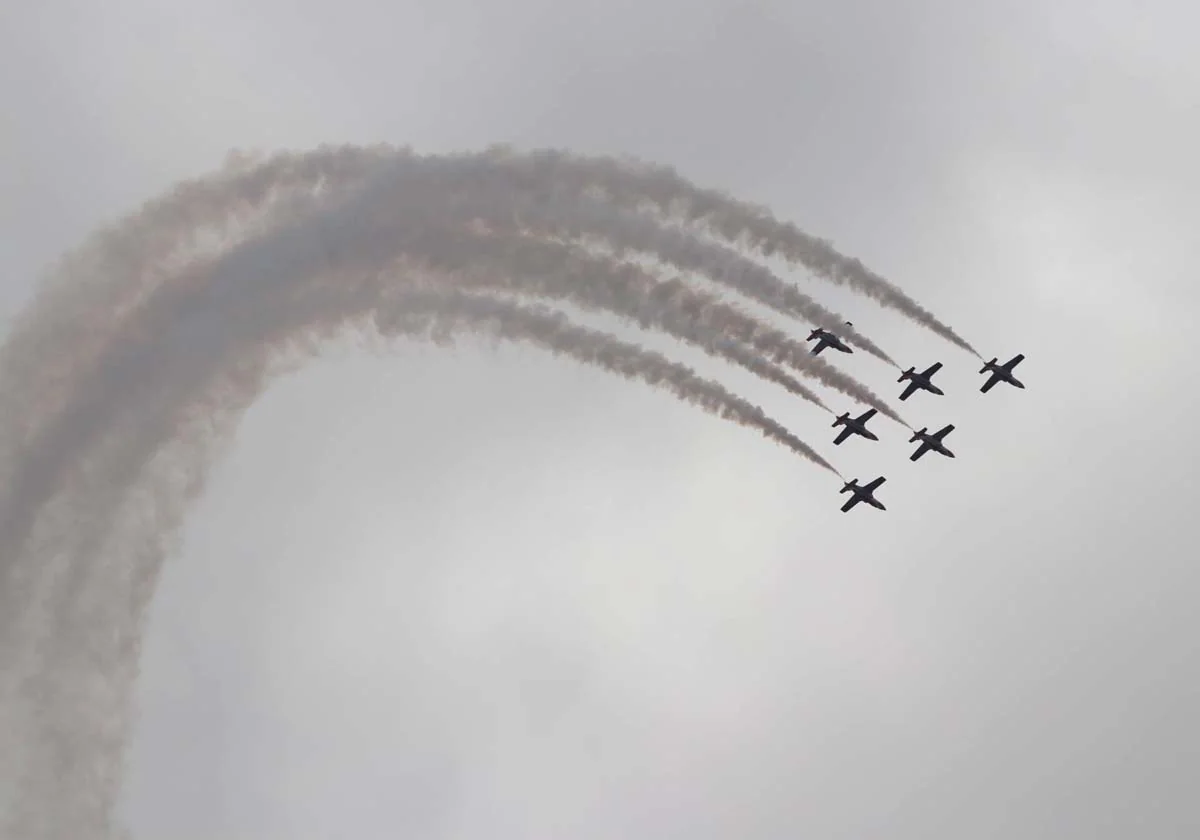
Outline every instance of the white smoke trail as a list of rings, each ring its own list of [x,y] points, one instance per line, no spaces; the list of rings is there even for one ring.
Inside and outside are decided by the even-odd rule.
[[[434,339],[463,329],[503,340],[523,341],[664,389],[717,415],[751,427],[802,456],[833,470],[823,459],[756,408],[681,365],[598,332],[573,325],[562,314],[456,290],[375,281],[323,285],[315,295],[263,297],[253,288],[218,302],[220,309],[192,315],[208,335],[213,326],[222,339],[184,348],[169,333],[145,348],[145,353],[166,360],[152,380],[131,380],[107,429],[94,436],[108,441],[90,460],[96,468],[63,490],[79,525],[50,542],[70,555],[64,579],[46,608],[53,622],[36,641],[39,668],[25,687],[24,748],[12,751],[23,757],[23,775],[11,837],[103,836],[109,828],[128,722],[128,695],[134,681],[142,614],[170,542],[164,524],[180,522],[184,507],[202,483],[204,457],[219,443],[214,430],[232,429],[231,415],[244,409],[266,382],[268,344],[301,329],[329,330],[374,300],[373,317],[382,334]],[[151,312],[151,319],[188,318],[186,309]],[[220,379],[225,365],[237,362],[242,375]],[[152,469],[156,452],[176,454]],[[132,500],[146,508],[115,515]],[[184,307],[195,302],[184,297],[174,302]],[[125,522],[125,529],[112,530],[114,520]],[[162,473],[156,481],[146,476],[147,471]],[[205,387],[214,378],[222,387]]]
[[[573,245],[513,233],[496,212],[492,228],[454,227],[455,213],[422,217],[420,201],[394,192],[398,172],[478,169],[484,182],[500,173],[529,197],[523,229],[555,237],[564,229],[528,221],[547,183],[562,193],[544,207],[568,207],[606,195],[624,214],[650,207],[665,217],[695,219],[732,242],[752,229],[760,252],[781,251],[746,212],[643,165],[549,153],[520,157],[498,149],[474,156],[417,157],[406,150],[350,148],[234,164],[215,177],[187,183],[69,257],[9,336],[0,358],[0,679],[0,792],[7,836],[24,840],[110,837],[144,611],[189,500],[202,488],[207,465],[277,366],[275,351],[298,335],[306,341],[369,314],[385,334],[438,340],[461,331],[532,343],[668,390],[710,412],[742,424],[835,473],[827,462],[758,408],[669,359],[573,324],[559,314],[468,291],[492,288],[575,301],[618,302],[628,315],[737,354],[750,345],[809,374],[823,368],[799,358],[807,348],[708,295]],[[728,251],[679,252],[679,240],[646,238],[651,219],[625,247],[656,253],[664,262],[709,274]],[[424,195],[433,207],[498,207],[459,173],[460,193]],[[320,217],[324,230],[338,217],[353,236],[334,241],[334,253],[304,222]],[[574,228],[622,247],[619,235],[595,221],[573,218]]]

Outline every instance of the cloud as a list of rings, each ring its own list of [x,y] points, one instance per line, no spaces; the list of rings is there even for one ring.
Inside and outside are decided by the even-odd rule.
[[[391,837],[400,826],[431,837],[576,836],[1070,837],[1189,836],[1200,822],[1190,791],[1193,604],[1190,438],[1194,237],[1188,224],[1198,171],[1192,157],[1196,64],[1184,47],[1191,7],[1158,1],[1131,25],[1108,6],[902,4],[675,8],[658,3],[638,17],[592,14],[571,40],[549,38],[571,9],[448,7],[474,23],[425,29],[412,9],[354,3],[271,16],[220,5],[174,10],[155,36],[100,51],[117,29],[133,34],[137,6],[118,6],[52,38],[30,39],[7,82],[54,70],[58,94],[15,99],[23,178],[3,197],[7,310],[28,293],[26,278],[98,223],[219,160],[226,148],[386,139],[448,149],[502,140],[644,154],[773,209],[877,267],[961,328],[986,357],[1029,349],[1025,392],[978,394],[977,367],[951,361],[937,340],[852,297],[828,299],[905,366],[946,355],[946,397],[913,402],[911,424],[956,422],[956,461],[910,463],[898,435],[846,450],[847,475],[889,474],[886,515],[838,515],[820,481],[759,440],[645,394],[518,352],[433,355],[409,348],[392,358],[331,361],[280,384],[251,411],[160,587],[146,660],[126,811],[143,837],[327,837],[329,824]],[[580,686],[557,730],[537,735],[526,715],[553,702],[521,699],[529,676]],[[180,638],[192,643],[197,664],[185,702],[170,673]],[[445,627],[488,600],[459,582],[490,588],[491,618],[456,637]],[[535,396],[561,433],[531,424],[522,406]],[[412,432],[382,458],[358,441],[383,442],[397,426]],[[789,422],[791,405],[736,379]],[[352,691],[328,678],[354,651]],[[877,362],[850,358],[844,369],[871,382]],[[808,410],[793,413],[800,432],[822,443]],[[496,507],[480,508],[480,483],[504,490]],[[191,31],[205,33],[192,52],[168,48]],[[453,446],[470,430],[481,442],[459,456]],[[228,581],[248,569],[254,582],[240,593]],[[291,456],[302,444],[318,454],[309,466]],[[496,402],[497,380],[520,397]]]

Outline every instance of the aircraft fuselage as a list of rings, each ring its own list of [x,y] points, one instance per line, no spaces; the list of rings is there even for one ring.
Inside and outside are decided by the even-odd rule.
[[[919,388],[939,395],[944,395],[944,392],[937,386],[933,385],[929,378],[915,373],[902,377],[900,381],[907,379]]]
[[[950,458],[954,458],[955,454],[945,446],[943,441],[946,436],[956,428],[951,424],[936,432],[930,433],[927,428],[915,431],[910,439],[909,443],[920,441],[921,445],[917,449],[910,457],[911,461],[916,461],[923,457],[927,452],[931,450]]]
[[[834,426],[840,425],[844,425],[855,433],[864,437],[870,440],[878,440],[878,438],[874,433],[867,429],[865,423],[859,421],[854,418],[847,417],[843,419],[839,418],[839,422],[835,422]]]
[[[920,440],[930,449],[951,458],[955,457],[954,453],[947,448],[939,441],[928,436],[921,436]]]
[[[988,368],[992,375],[1003,381],[1013,385],[1018,388],[1023,389],[1025,388],[1024,384],[1017,379],[1013,374],[1001,367],[997,366],[992,366]]]
[[[994,358],[984,364],[980,372],[991,374],[981,390],[985,393],[999,382],[1005,382],[1019,389],[1025,389],[1025,385],[1013,375],[1013,369],[1025,358],[1023,354],[1019,354],[1003,365],[998,364],[998,359]]]
[[[843,512],[847,512],[860,502],[864,502],[880,510],[886,510],[886,507],[874,497],[874,490],[878,485],[882,483],[881,479],[874,483],[875,486],[870,488],[859,485],[855,482],[847,482],[838,493],[844,493],[848,491],[852,492],[853,496],[852,500],[842,507]]]
[[[848,346],[834,333],[819,327],[812,331],[806,340],[811,341],[816,340],[817,342],[811,351],[814,355],[818,355],[824,350],[829,347],[847,354],[853,353],[853,350]],[[852,326],[851,322],[845,322],[847,326]]]

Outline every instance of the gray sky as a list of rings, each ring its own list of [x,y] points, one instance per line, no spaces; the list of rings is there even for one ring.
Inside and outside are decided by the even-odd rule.
[[[0,10],[0,88],[8,118],[0,139],[0,316],[10,318],[60,251],[174,182],[215,166],[229,148],[306,148],[322,142],[406,142],[431,151],[507,142],[643,155],[774,209],[898,282],[990,357],[1025,352],[1023,392],[1002,386],[983,397],[975,359],[864,301],[800,278],[906,366],[943,360],[946,395],[894,403],[915,426],[954,423],[954,462],[931,455],[912,465],[902,429],[877,420],[882,440],[834,446],[822,413],[708,359],[697,363],[762,404],[851,477],[889,476],[880,496],[890,510],[838,513],[837,480],[751,434],[640,387],[517,349],[403,347],[386,359],[339,353],[280,383],[254,408],[186,531],[186,550],[167,570],[153,614],[125,807],[137,837],[171,840],[322,838],[865,838],[1183,838],[1200,830],[1193,780],[1200,774],[1200,648],[1195,631],[1194,415],[1198,243],[1192,206],[1200,187],[1200,66],[1193,39],[1200,12],[1181,2],[948,3],[620,2],[254,2],[55,1]],[[901,388],[883,364],[861,354],[837,362],[893,401]]]

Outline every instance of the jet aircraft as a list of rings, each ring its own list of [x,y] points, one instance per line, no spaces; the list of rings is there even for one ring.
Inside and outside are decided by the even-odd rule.
[[[860,502],[865,502],[880,510],[886,510],[885,506],[874,497],[874,491],[886,481],[882,476],[865,485],[858,485],[856,478],[845,484],[839,493],[853,491],[853,497],[841,507],[841,512],[847,512]]]
[[[925,390],[938,395],[943,395],[944,391],[932,384],[930,377],[942,368],[942,363],[938,362],[932,365],[923,372],[916,373],[914,366],[903,372],[897,381],[902,382],[909,379],[909,384],[899,398],[903,402],[919,389]]]
[[[997,365],[997,358],[993,357],[992,361],[985,363],[979,374],[990,372],[991,375],[981,388],[981,392],[986,393],[1001,380],[1023,390],[1025,385],[1012,375],[1012,371],[1024,358],[1024,354],[1018,354],[1002,365]]]
[[[839,445],[843,442],[852,434],[857,434],[871,440],[878,440],[877,436],[866,428],[866,422],[878,412],[872,407],[856,418],[850,417],[848,412],[839,415],[832,425],[835,429],[839,424],[845,427],[834,440],[835,445]]]
[[[811,351],[813,355],[818,355],[829,346],[841,352],[850,353],[854,351],[849,347],[835,334],[822,328],[818,327],[812,331],[806,341],[811,341],[817,338],[817,343]],[[845,322],[847,326],[852,326],[852,322]]]
[[[921,445],[910,457],[910,461],[916,461],[931,449],[947,457],[954,458],[955,454],[944,446],[944,439],[948,433],[954,430],[955,426],[951,424],[930,435],[926,427],[914,433],[909,442],[922,441]]]

